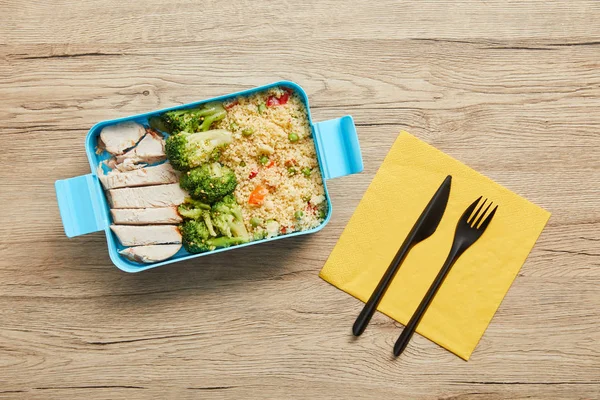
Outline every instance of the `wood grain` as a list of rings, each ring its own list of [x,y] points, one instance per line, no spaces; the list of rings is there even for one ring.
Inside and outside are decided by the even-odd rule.
[[[600,3],[593,1],[351,1],[206,2],[150,0],[145,2],[0,0],[0,202],[3,206],[0,233],[0,399],[127,398],[369,399],[398,397],[414,399],[600,399],[600,206]],[[86,131],[97,122],[252,87],[281,79],[297,81],[308,91],[315,121],[352,114],[357,124],[365,165],[365,173],[329,182],[335,212],[329,225],[317,234],[229,252],[134,275],[123,274],[111,265],[102,233],[67,240],[64,235],[55,200],[53,181],[90,172],[83,146]],[[400,129],[408,131],[552,212],[553,216],[469,362],[461,360],[418,335],[400,359],[389,356],[401,326],[378,314],[365,334],[355,341],[349,329],[362,304],[316,277]]]

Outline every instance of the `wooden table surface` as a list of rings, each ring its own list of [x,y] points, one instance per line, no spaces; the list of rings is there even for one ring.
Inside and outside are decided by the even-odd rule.
[[[596,1],[312,1],[77,1],[0,0],[0,203],[3,207],[0,228],[0,399],[147,399],[152,398],[307,399],[600,399],[600,3]],[[282,79],[294,80],[307,89],[315,122],[351,113],[356,121],[365,164],[364,173],[329,182],[334,211],[330,224],[318,234],[238,250],[132,275],[121,272],[110,263],[103,232],[67,240],[64,234],[55,199],[54,180],[90,173],[84,149],[85,132],[96,122],[237,91]],[[408,131],[553,213],[547,226],[469,362],[465,362],[417,334],[402,357],[394,361],[389,353],[402,326],[379,314],[360,340],[353,340],[349,330],[362,304],[318,278],[319,272],[400,129]]]

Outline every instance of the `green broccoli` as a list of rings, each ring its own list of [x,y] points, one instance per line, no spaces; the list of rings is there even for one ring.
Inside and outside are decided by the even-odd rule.
[[[180,231],[182,235],[182,240],[183,246],[189,253],[197,253],[214,250],[215,248],[227,247],[247,242],[247,238],[233,237],[219,237],[215,238],[210,236],[210,233],[204,221],[200,220],[187,220],[182,224],[180,226]]]
[[[178,210],[182,217],[192,219],[198,219],[203,211],[208,211],[211,209],[210,205],[194,199],[190,198],[186,198],[184,202],[180,206],[179,204]]]
[[[184,203],[178,206],[178,212],[183,218],[199,220],[203,220],[205,223],[211,236],[218,236],[214,229],[212,222],[210,210],[211,209],[210,205],[201,202],[196,200],[191,199],[187,199]]]
[[[148,119],[148,123],[149,125],[152,129],[160,131],[169,133],[171,132],[171,128],[170,127],[165,120],[165,119],[160,116],[153,116]]]
[[[227,114],[221,103],[207,103],[198,108],[168,111],[163,116],[163,120],[170,129],[170,133],[187,132],[199,132],[208,131],[213,123],[222,120]]]
[[[233,171],[229,168],[218,163],[208,163],[193,169],[181,175],[180,182],[180,187],[189,192],[192,198],[211,204],[221,199],[234,191],[237,185],[237,180]]]
[[[232,142],[232,134],[228,131],[219,129],[196,133],[181,132],[175,135],[169,136],[166,141],[165,148],[165,152],[173,167],[182,171],[196,167],[215,158],[219,153],[220,149],[226,146]]]
[[[267,237],[267,231],[265,230],[257,230],[259,231],[255,231],[253,235],[253,240],[255,240],[255,241],[263,239]]]
[[[212,221],[220,233],[228,237],[234,237],[246,240],[248,240],[249,236],[243,221],[243,217],[241,208],[237,203],[235,199],[232,195],[227,195],[219,202],[213,205],[212,210]]]

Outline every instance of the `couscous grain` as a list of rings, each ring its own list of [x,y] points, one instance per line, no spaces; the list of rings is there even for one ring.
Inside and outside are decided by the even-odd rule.
[[[277,87],[246,97],[240,97],[226,104],[227,116],[214,127],[232,131],[234,140],[221,154],[220,162],[235,171],[238,182],[234,194],[243,211],[245,224],[255,239],[311,229],[321,224],[327,211],[323,184],[305,104],[297,94],[288,88]]]

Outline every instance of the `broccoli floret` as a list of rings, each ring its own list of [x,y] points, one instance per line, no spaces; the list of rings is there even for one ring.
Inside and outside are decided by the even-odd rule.
[[[212,163],[210,164],[204,164],[183,174],[180,179],[180,187],[189,192],[192,198],[211,204],[221,199],[234,191],[237,185],[237,180],[233,171],[229,168],[218,163]]]
[[[213,107],[213,111],[205,117],[202,123],[199,128],[200,131],[208,131],[213,123],[224,119],[227,113],[221,104],[217,104]]]
[[[185,249],[191,253],[197,253],[214,250],[214,249],[224,247],[245,243],[248,240],[238,237],[219,237],[215,238],[210,236],[210,233],[204,221],[200,220],[187,220],[182,224],[180,226],[180,231],[182,235],[182,242]]]
[[[210,160],[215,157],[215,153],[232,142],[232,136],[231,132],[224,130],[210,130],[210,131],[194,133],[182,132],[167,138],[165,146],[165,152],[172,165],[177,169],[183,171],[196,167]]]
[[[153,116],[148,119],[148,123],[149,125],[152,129],[160,131],[169,133],[171,132],[171,128],[170,127],[162,116]]]
[[[217,234],[212,223],[211,215],[210,210],[211,209],[210,205],[201,202],[196,200],[191,199],[187,199],[183,204],[179,205],[178,210],[179,214],[184,218],[190,219],[203,220],[205,223],[211,236],[217,236]]]
[[[249,236],[243,221],[243,217],[241,208],[237,203],[232,194],[224,197],[221,201],[213,205],[212,210],[212,219],[213,223],[220,233],[228,237],[233,237],[242,238],[247,241]]]
[[[178,208],[179,213],[182,217],[192,219],[196,219],[200,216],[203,211],[208,211],[211,209],[210,205],[204,203],[200,201],[190,198],[186,198],[184,202]]]
[[[263,230],[257,230],[259,231],[255,231],[253,235],[253,240],[255,240],[255,241],[263,239],[267,237],[267,231]]]
[[[182,242],[185,249],[189,252],[195,253],[208,250],[206,243],[210,235],[204,222],[196,220],[187,220],[180,225],[180,231],[182,235]]]
[[[186,132],[197,132],[208,131],[213,123],[221,120],[226,116],[226,112],[221,103],[208,103],[198,108],[169,111],[165,113],[163,117],[164,121],[169,127],[171,133]]]

